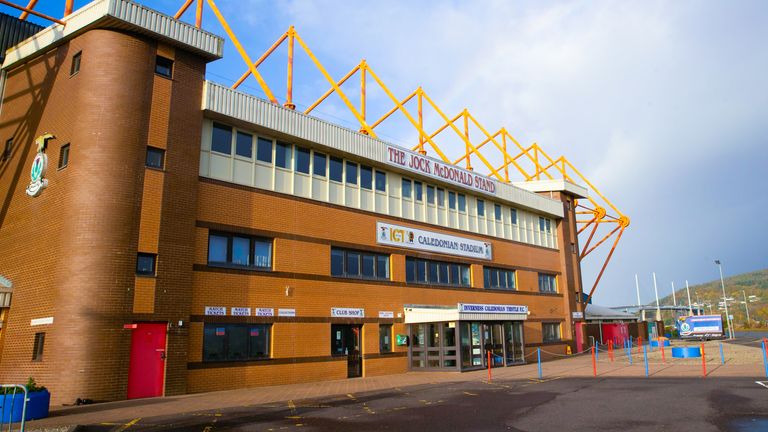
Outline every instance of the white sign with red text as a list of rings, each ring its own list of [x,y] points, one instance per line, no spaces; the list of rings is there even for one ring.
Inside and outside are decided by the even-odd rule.
[[[381,222],[377,222],[377,243],[387,245],[427,251],[487,260],[492,260],[492,247],[491,243],[435,232]]]
[[[439,161],[393,146],[387,146],[387,161],[391,164],[404,169],[421,174],[440,180],[460,185],[485,194],[496,195],[497,182],[489,177],[471,172],[453,165]]]

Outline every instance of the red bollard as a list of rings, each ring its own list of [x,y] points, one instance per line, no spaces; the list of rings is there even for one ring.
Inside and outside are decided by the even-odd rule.
[[[707,375],[706,365],[706,361],[704,345],[702,342],[701,346],[702,364],[702,373],[703,373],[702,377],[705,378]]]
[[[491,352],[489,351],[487,352],[488,364],[488,381],[491,382]]]
[[[610,361],[613,362],[614,360],[613,347],[613,343],[610,339],[608,342],[608,349]]]
[[[595,346],[593,345],[591,349],[592,353],[593,374],[595,377],[597,376],[596,365]]]
[[[664,341],[660,340],[659,340],[659,345],[661,349],[662,360],[665,365],[666,362],[665,358]]]

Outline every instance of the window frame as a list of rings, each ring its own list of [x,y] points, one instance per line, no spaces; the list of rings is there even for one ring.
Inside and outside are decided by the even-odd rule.
[[[222,123],[213,122],[211,132],[211,140],[210,153],[216,153],[222,155],[226,155],[232,157],[232,152],[233,148],[232,144],[233,138],[235,132],[233,127]],[[228,152],[224,152],[216,149],[215,148],[216,141],[214,140],[215,134],[216,129],[220,130],[224,130],[226,128],[228,131],[229,135]]]
[[[295,154],[293,167],[295,173],[298,173],[306,175],[310,175],[312,170],[311,171],[312,154],[311,149],[303,147],[296,145],[294,152]],[[306,160],[303,159],[306,154]]]
[[[483,282],[484,289],[504,291],[517,291],[517,271],[513,269],[501,268],[499,267],[483,266],[484,284]],[[491,284],[493,274],[496,274],[496,285]],[[509,285],[509,279],[511,273],[513,283],[511,288]],[[505,282],[503,287],[501,284],[501,277],[503,273]]]
[[[471,272],[471,266],[468,264],[426,259],[414,256],[406,256],[406,284],[418,284],[434,286],[459,287],[471,287],[472,283]],[[440,280],[440,276],[444,274],[448,276],[448,281],[444,282]],[[433,274],[435,277],[436,281],[429,280]],[[465,273],[467,277],[466,283],[463,283]],[[454,276],[458,278],[458,282],[453,281]],[[458,271],[454,273],[454,269]],[[419,276],[423,273],[423,277]]]
[[[242,362],[267,360],[272,358],[273,328],[273,323],[212,323],[206,322],[203,327],[202,360],[203,363]],[[247,329],[248,333],[245,351],[248,354],[243,358],[235,359],[229,358],[230,354],[230,335],[233,334],[231,329]],[[256,326],[264,331],[265,340],[263,342],[266,349],[266,354],[259,356],[254,356],[250,355],[253,346],[253,342],[251,333]],[[206,337],[223,337],[222,359],[209,359],[211,353],[206,350]],[[225,329],[223,335],[216,335],[217,331],[221,328]],[[210,334],[210,329],[213,329],[213,335]]]
[[[555,294],[559,293],[558,288],[558,281],[557,275],[549,273],[543,273],[539,272],[538,275],[538,289],[540,293]],[[546,284],[541,284],[544,280],[553,282],[551,284],[547,282]],[[547,289],[542,289],[546,285]],[[547,288],[551,285],[552,289]]]
[[[328,155],[321,152],[313,151],[311,158],[312,162],[312,166],[311,170],[313,176],[324,178],[328,177]],[[322,172],[318,172],[319,160],[322,160],[322,164],[323,168]]]
[[[256,271],[273,271],[274,239],[237,233],[210,230],[208,234],[208,245],[206,259],[207,265],[211,267],[218,267]],[[248,254],[248,258],[249,264],[246,265],[234,263],[234,238],[249,239]],[[211,261],[211,236],[226,238],[226,262],[215,261]],[[257,265],[258,259],[259,258],[256,254],[256,244],[269,244],[269,257],[267,266]]]
[[[338,278],[383,281],[391,281],[391,255],[387,254],[357,250],[340,247],[331,246],[330,254],[331,258],[330,273],[331,277]],[[334,273],[333,262],[333,258],[334,252],[341,253],[342,266],[342,270],[340,274]],[[365,257],[372,257],[373,261],[373,276],[365,276],[363,268]],[[352,255],[356,255],[357,267],[357,273],[353,274],[349,272],[349,260]],[[383,258],[386,263],[383,275],[380,275],[382,262],[379,258]]]
[[[57,169],[60,170],[64,169],[68,166],[70,150],[70,143],[66,143],[60,147],[59,152],[58,165]]]
[[[34,336],[32,362],[43,362],[44,348],[45,338],[46,332],[36,332]]]
[[[5,143],[0,161],[5,161],[9,159],[10,159],[12,153],[13,145],[14,137],[7,139]]]
[[[72,56],[70,67],[70,75],[68,76],[72,77],[78,74],[81,68],[82,58],[82,50],[80,50]]]
[[[556,343],[562,341],[562,326],[560,322],[542,322],[542,343]],[[554,328],[554,338],[548,338],[546,337],[549,332],[545,330],[547,328]]]
[[[153,169],[164,170],[165,158],[166,151],[167,150],[151,146],[147,146],[147,149],[145,159],[145,167]],[[160,156],[160,166],[149,165],[149,156],[152,151],[159,152]]]
[[[156,58],[154,70],[155,75],[165,78],[169,79],[173,79],[174,65],[174,60],[164,56],[157,54]],[[168,72],[167,74],[163,72],[158,71],[158,68],[164,66],[160,63],[168,62],[167,66]]]
[[[477,217],[482,217],[484,218],[486,214],[485,209],[485,203],[484,199],[476,198],[476,203]]]
[[[135,271],[136,276],[145,277],[156,277],[157,273],[157,253],[137,252]],[[151,271],[146,271],[140,270],[139,265],[140,258],[151,258],[152,262]]]
[[[233,156],[236,158],[246,159],[250,161],[254,160],[254,135],[250,133],[240,130],[236,129],[234,135],[234,152]],[[239,153],[241,141],[240,140],[241,136],[245,136],[249,137],[249,147],[248,145],[249,152],[249,156],[246,156]]]
[[[388,354],[393,352],[393,324],[379,324],[379,354]],[[388,347],[385,346],[384,335],[389,337]]]
[[[290,171],[293,165],[294,154],[293,145],[289,143],[281,141],[275,141],[274,160],[275,167],[281,169]],[[278,158],[278,149],[280,148],[285,149],[285,152],[282,158]],[[285,165],[281,165],[284,161]]]

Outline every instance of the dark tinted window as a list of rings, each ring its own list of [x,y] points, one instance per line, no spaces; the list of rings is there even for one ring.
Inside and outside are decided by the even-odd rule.
[[[257,160],[268,163],[272,163],[272,140],[266,139],[267,138],[258,137],[257,142]]]
[[[329,179],[338,182],[342,182],[343,176],[343,160],[339,158],[334,157],[330,157],[329,170]]]
[[[147,147],[146,160],[145,164],[148,167],[160,169],[163,169],[164,163],[164,157],[165,151],[161,149],[152,147]]]
[[[275,163],[277,167],[289,169],[291,165],[291,144],[281,142],[277,141],[275,148]]]
[[[327,156],[322,153],[315,152],[313,159],[313,174],[319,176],[326,177]]]
[[[216,123],[213,124],[212,139],[211,150],[222,154],[231,155],[232,132],[232,128],[228,126]]]
[[[173,60],[161,56],[157,56],[156,59],[155,73],[168,78],[172,78]]]
[[[477,215],[480,216],[484,216],[485,214],[485,208],[484,201],[480,199],[477,199]]]
[[[494,208],[495,220],[497,221],[501,221],[502,219],[502,209],[500,205],[498,204],[494,204]]]
[[[310,166],[310,150],[305,148],[300,147],[296,146],[296,163],[295,170],[298,172],[308,174]]]
[[[490,289],[497,289],[514,290],[516,289],[515,282],[515,271],[513,270],[500,269],[496,268],[484,267],[484,287]]]
[[[140,275],[153,276],[155,275],[156,255],[148,253],[138,253],[137,255],[136,274]]]
[[[445,190],[438,187],[437,192],[437,203],[439,207],[444,207],[445,205]]]
[[[270,336],[271,324],[227,324],[205,323],[203,341],[203,361],[239,361],[265,358],[269,358]]]
[[[346,184],[352,184],[357,185],[357,164],[350,162],[346,162]]]
[[[423,199],[423,194],[422,183],[415,180],[414,184],[414,188],[415,200],[418,201],[422,201]]]
[[[339,249],[331,248],[331,276],[344,276],[344,256],[345,254],[343,250]]]
[[[272,241],[268,239],[222,233],[209,233],[208,258],[209,265],[220,265],[242,267],[260,268],[267,269],[271,268],[271,255]]]
[[[12,152],[13,142],[13,138],[9,139],[5,142],[5,146],[3,150],[2,156],[0,160],[4,161],[10,158]]]
[[[412,196],[412,182],[410,179],[402,178],[402,183],[401,181],[402,187],[401,186],[402,192],[402,197],[405,198],[409,198],[409,200]]]
[[[427,188],[427,203],[430,204],[435,204],[435,190],[434,186],[428,185]]]
[[[459,211],[462,212],[466,212],[466,198],[464,194],[458,194],[458,203]]]
[[[81,64],[82,56],[82,52],[77,52],[72,58],[70,73],[70,75],[73,75],[79,72]]]
[[[410,283],[419,283],[440,285],[463,286],[469,286],[470,282],[468,265],[455,263],[448,263],[411,257],[406,257],[406,281]]]
[[[35,333],[33,351],[32,361],[42,361],[43,357],[45,337],[44,331],[39,333]]]
[[[360,186],[365,189],[372,190],[373,173],[373,169],[367,166],[361,165],[360,168]]]
[[[513,208],[511,209],[510,210],[510,218],[511,224],[516,224],[518,223],[517,216],[517,210]]]
[[[392,325],[388,324],[379,324],[379,337],[380,353],[387,353],[392,352]]]
[[[69,155],[70,151],[70,144],[66,144],[61,147],[59,155],[58,168],[62,169],[68,166]],[[162,168],[162,157],[160,164],[161,164],[160,168]]]
[[[389,256],[387,255],[343,249],[335,247],[331,249],[331,276],[362,278],[375,279],[389,279]]]
[[[386,173],[381,171],[376,171],[375,174],[375,187],[377,191],[386,192],[387,179],[386,178]]]
[[[457,207],[456,197],[456,193],[451,191],[448,192],[449,204],[449,208],[454,209],[454,211]]]
[[[252,156],[253,149],[252,148],[252,135],[242,132],[237,132],[236,145],[236,155],[250,159]]]

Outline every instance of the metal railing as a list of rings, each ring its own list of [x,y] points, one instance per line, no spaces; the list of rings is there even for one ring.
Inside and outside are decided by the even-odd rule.
[[[0,396],[0,432],[4,430],[8,432],[13,431],[13,423],[20,423],[20,428],[18,431],[25,432],[25,421],[28,398],[28,391],[25,385],[11,384],[4,384],[0,386],[2,393]],[[21,416],[19,422],[14,422],[14,415],[17,403],[17,396],[22,394],[19,390],[23,391],[23,397],[21,401]],[[4,428],[7,423],[7,429]]]

